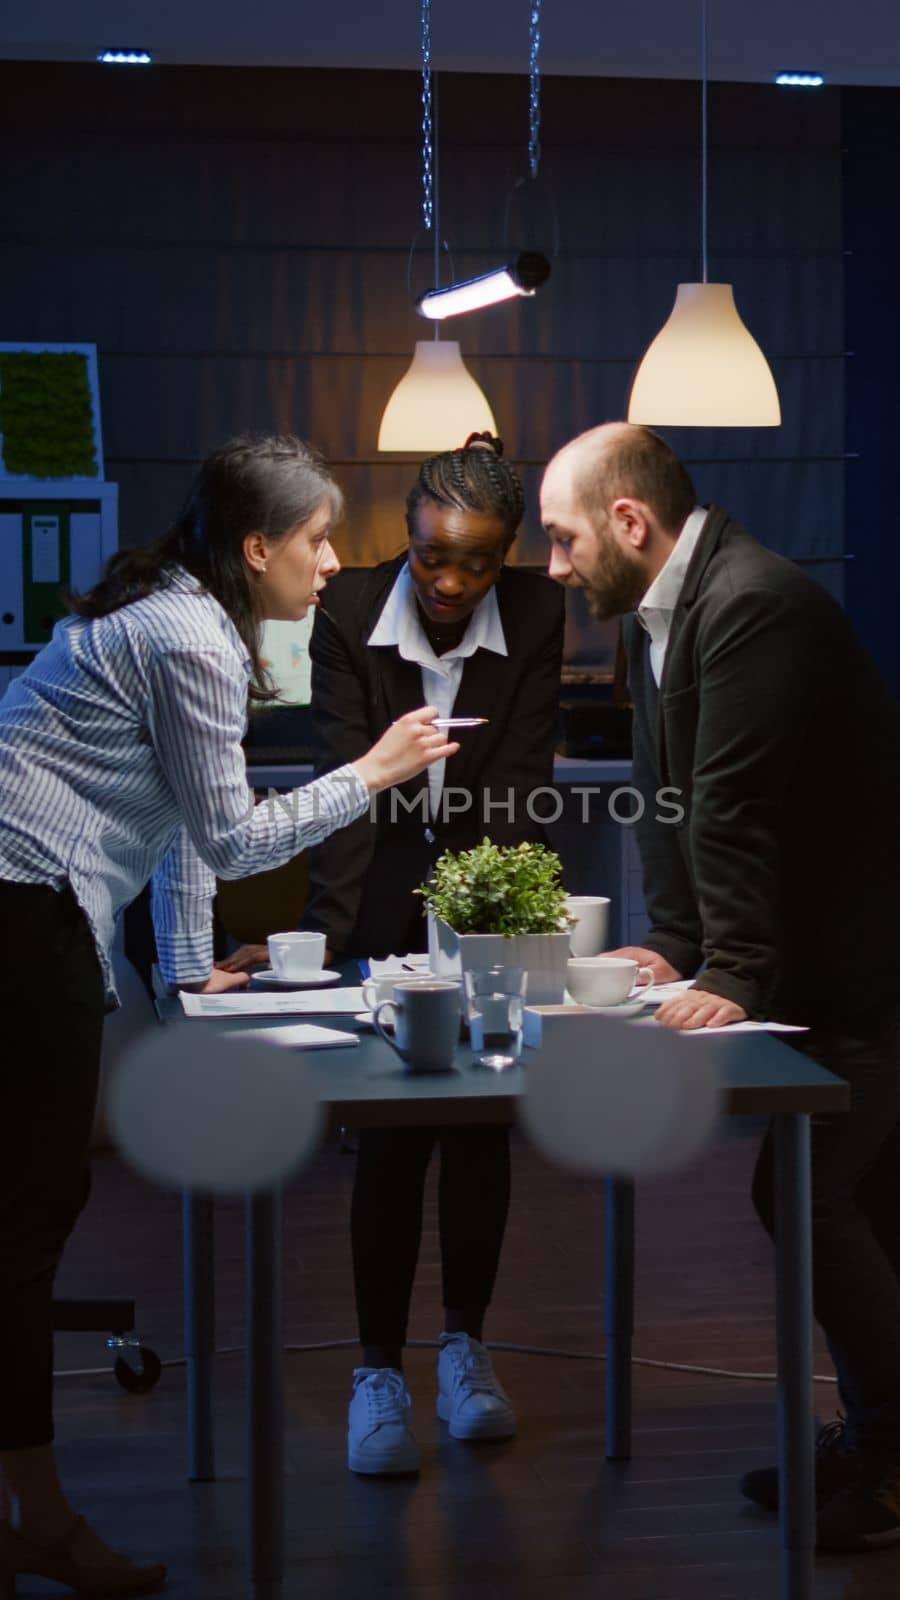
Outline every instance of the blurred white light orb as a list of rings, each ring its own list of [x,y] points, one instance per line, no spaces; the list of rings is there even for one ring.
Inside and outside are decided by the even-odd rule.
[[[318,1142],[324,1117],[302,1051],[265,1043],[258,1033],[252,1039],[238,1032],[221,1032],[202,1022],[186,1022],[155,1030],[123,1057],[109,1084],[107,1110],[110,1135],[125,1159],[140,1172],[162,1185],[223,1194],[248,1192],[277,1186],[299,1168]]]

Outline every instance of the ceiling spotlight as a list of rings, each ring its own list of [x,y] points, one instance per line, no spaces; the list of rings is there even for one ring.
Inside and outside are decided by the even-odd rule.
[[[541,252],[525,251],[520,253],[515,262],[474,278],[443,288],[431,289],[419,297],[416,304],[419,315],[434,320],[440,320],[482,308],[518,297],[532,297],[549,277],[551,269],[549,260]]]
[[[149,52],[143,50],[123,49],[107,49],[97,54],[96,60],[103,64],[126,65],[133,66],[151,64],[152,58]]]
[[[815,72],[801,71],[782,71],[774,79],[775,84],[779,86],[806,88],[815,88],[822,87],[825,81],[823,75]]]

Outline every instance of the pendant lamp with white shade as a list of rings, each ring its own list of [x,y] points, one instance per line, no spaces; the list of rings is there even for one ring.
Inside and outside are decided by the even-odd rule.
[[[390,397],[382,417],[378,438],[378,449],[382,451],[437,452],[457,448],[471,433],[485,431],[496,434],[497,426],[490,406],[482,390],[464,365],[458,341],[442,340],[417,340],[412,362]]]
[[[767,359],[738,313],[731,284],[708,282],[707,0],[702,0],[702,234],[703,282],[679,284],[670,317],[645,352],[633,382],[628,409],[628,421],[658,426],[707,426],[720,427],[779,426],[782,418],[777,389]]]
[[[459,342],[439,339],[437,322],[433,341],[417,341],[412,362],[390,396],[380,423],[377,448],[382,452],[438,452],[458,448],[472,432],[487,431],[497,434],[497,424],[485,395],[463,363]],[[426,231],[434,230],[435,285],[439,287],[440,247],[438,200],[435,173],[436,132],[433,128],[430,16],[430,0],[421,0],[422,60],[423,218]]]

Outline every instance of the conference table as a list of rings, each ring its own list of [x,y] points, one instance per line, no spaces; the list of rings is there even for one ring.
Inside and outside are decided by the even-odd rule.
[[[810,1156],[810,1115],[846,1112],[851,1101],[847,1084],[769,1034],[713,1035],[691,1047],[715,1051],[724,1113],[771,1115],[774,1123],[778,1461],[781,1485],[782,1594],[785,1600],[812,1600],[815,1533],[813,1420]],[[249,1194],[245,1199],[249,1592],[253,1600],[282,1600],[284,1533],[284,1391],[282,1311],[282,1194],[274,1188]],[[329,1128],[474,1123],[511,1123],[527,1087],[529,1059],[537,1053],[525,1048],[521,1065],[499,1075],[473,1068],[470,1049],[460,1045],[452,1072],[428,1076],[403,1073],[395,1053],[376,1035],[362,1030],[358,1045],[305,1052],[305,1062]],[[213,1415],[214,1306],[213,1201],[210,1195],[185,1194],[183,1205],[185,1344],[187,1367],[189,1477],[196,1482],[214,1480]],[[605,1183],[604,1317],[606,1340],[605,1453],[610,1460],[627,1460],[631,1454],[635,1231],[633,1184],[617,1177]],[[161,1021],[193,1029],[242,1029],[242,1022],[184,1020],[178,1000],[157,1001]],[[342,1017],[330,1019],[344,1031],[355,1027]]]

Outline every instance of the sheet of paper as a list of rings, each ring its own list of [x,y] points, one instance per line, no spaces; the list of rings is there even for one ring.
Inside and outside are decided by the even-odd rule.
[[[740,1022],[714,1027],[706,1027],[689,1030],[679,1030],[683,1036],[689,1036],[693,1034],[731,1034],[753,1032],[772,1032],[789,1033],[810,1031],[806,1025],[794,1025],[770,1021],[762,1021],[746,1020]]]
[[[186,1017],[210,1019],[316,1015],[351,1015],[365,1009],[361,987],[341,987],[332,989],[261,992],[257,991],[233,990],[218,994],[202,994],[179,990],[179,997]]]
[[[268,1028],[242,1030],[234,1036],[242,1041],[250,1039],[280,1047],[301,1049],[345,1047],[359,1045],[359,1034],[310,1024],[295,1024]]]

